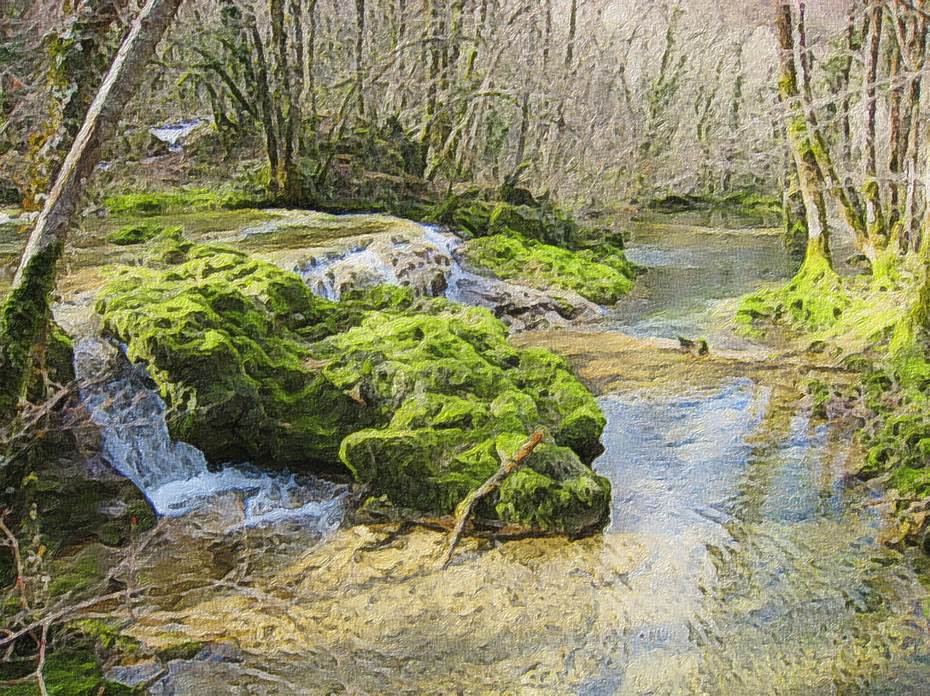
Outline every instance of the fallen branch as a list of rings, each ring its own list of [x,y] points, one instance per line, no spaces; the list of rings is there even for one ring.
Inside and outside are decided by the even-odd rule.
[[[451,561],[456,547],[459,542],[468,521],[475,507],[480,500],[499,489],[506,478],[520,467],[526,459],[540,443],[544,436],[543,432],[536,430],[528,441],[522,445],[512,458],[505,460],[497,471],[478,488],[473,491],[460,503],[456,517],[456,521],[448,542],[447,548],[442,561],[441,567],[445,569]]]

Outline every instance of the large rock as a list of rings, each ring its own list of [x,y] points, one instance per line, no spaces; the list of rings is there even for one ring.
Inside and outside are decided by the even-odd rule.
[[[574,533],[602,526],[609,510],[610,485],[586,466],[600,451],[599,437],[606,422],[590,392],[575,379],[561,359],[541,349],[518,350],[507,342],[507,327],[485,309],[459,306],[443,298],[415,298],[409,289],[380,286],[364,292],[354,289],[338,304],[314,296],[296,275],[226,247],[193,245],[174,233],[149,242],[148,265],[120,269],[100,295],[98,305],[106,330],[127,344],[130,359],[144,361],[168,404],[168,425],[176,436],[201,448],[213,462],[245,458],[259,464],[324,470],[343,465],[376,495],[386,495],[396,506],[447,515],[466,494],[485,480],[538,426],[549,435],[525,472],[512,477],[482,515],[544,529]]]
[[[568,287],[532,287],[527,284],[508,282],[492,275],[494,268],[471,268],[470,259],[466,259],[468,248],[457,235],[433,229],[416,228],[402,233],[381,233],[340,240],[334,248],[305,253],[284,261],[282,265],[293,268],[318,295],[337,300],[349,291],[389,284],[409,288],[418,296],[430,297],[443,296],[464,304],[486,307],[514,330],[542,329],[596,320],[602,313],[598,306]],[[598,265],[591,267],[602,274],[617,274],[612,269]],[[572,252],[557,250],[573,258],[590,252]],[[597,284],[613,284],[613,279],[598,279]],[[477,241],[493,243],[496,237],[489,237]]]
[[[144,361],[168,405],[167,422],[173,435],[201,449],[212,462],[249,460],[259,464],[321,468],[335,461],[341,438],[369,418],[368,412],[330,383],[319,371],[306,367],[311,358],[304,336],[333,330],[326,323],[336,318],[330,304],[314,296],[298,277],[232,249],[194,245],[173,232],[154,240],[148,252],[149,267],[121,268],[98,296],[97,309],[103,317],[106,330],[127,344],[130,360]]]

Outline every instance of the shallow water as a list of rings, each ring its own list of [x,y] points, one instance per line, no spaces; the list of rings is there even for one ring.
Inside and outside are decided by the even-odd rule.
[[[615,350],[617,330],[642,338],[708,334],[715,341],[733,341],[714,308],[761,282],[785,277],[793,266],[772,234],[654,224],[636,230],[628,249],[633,260],[654,265],[600,333],[532,338],[533,342],[597,358],[601,403],[608,420],[596,469],[613,481],[612,522],[604,534],[582,540],[528,539],[498,544],[468,540],[448,571],[437,569],[444,537],[422,528],[393,538],[391,525],[346,527],[320,543],[318,532],[293,522],[210,535],[189,517],[166,521],[138,560],[140,577],[161,587],[136,614],[130,633],[155,646],[200,639],[214,644],[196,659],[173,661],[170,674],[151,689],[157,694],[454,693],[666,694],[747,695],[920,694],[930,692],[930,642],[925,610],[930,603],[909,558],[880,544],[884,522],[878,494],[850,480],[846,473],[859,455],[847,426],[812,422],[799,385],[806,370],[751,361],[675,357],[654,340],[628,339],[637,356],[635,366]]]
[[[786,252],[778,230],[765,228],[724,230],[665,221],[630,223],[626,254],[630,260],[647,268],[630,294],[610,313],[616,329],[633,336],[674,338],[679,335],[691,338],[706,335],[719,345],[741,345],[733,336],[722,331],[715,309],[722,303],[752,290],[761,282],[773,282],[789,277],[798,265]]]

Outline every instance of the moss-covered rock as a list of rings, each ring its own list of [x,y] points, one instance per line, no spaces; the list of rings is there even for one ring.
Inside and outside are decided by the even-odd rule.
[[[500,201],[465,196],[452,198],[433,210],[430,216],[435,222],[446,224],[477,237],[506,233],[516,234],[526,238],[557,246],[572,247],[578,238],[578,226],[571,217],[548,205],[516,205]]]
[[[126,246],[140,244],[149,241],[167,229],[158,223],[147,221],[142,222],[132,223],[124,226],[107,235],[107,241],[118,246]]]
[[[147,248],[147,267],[121,268],[100,295],[97,306],[107,330],[127,344],[130,359],[144,361],[169,405],[168,420],[172,434],[201,448],[213,462],[242,458],[266,465],[328,469],[340,462],[375,494],[385,494],[396,506],[437,514],[451,514],[456,504],[496,470],[502,457],[511,455],[533,429],[543,427],[549,434],[546,447],[528,461],[536,483],[502,488],[500,505],[491,502],[485,515],[554,531],[577,532],[599,526],[608,518],[609,484],[586,466],[601,450],[599,439],[606,422],[591,394],[570,372],[563,360],[542,349],[519,350],[508,344],[506,327],[487,310],[460,306],[441,299],[414,300],[408,290],[382,287],[351,294],[339,305],[314,297],[295,275],[225,247],[194,245],[173,233],[154,239]]]
[[[365,409],[331,383],[320,371],[306,367],[311,356],[304,338],[332,331],[332,323],[338,319],[333,305],[315,297],[297,276],[229,248],[193,245],[175,231],[152,240],[146,256],[149,267],[122,267],[99,295],[97,306],[107,331],[127,343],[130,360],[146,362],[169,407],[167,418],[173,435],[200,448],[213,461],[245,460],[282,466],[307,465],[318,468],[335,461],[341,438],[370,417]]]
[[[685,194],[671,193],[648,200],[643,207],[647,210],[667,214],[694,212],[706,214],[709,220],[720,217],[738,222],[742,220],[754,226],[774,226],[779,223],[782,213],[782,202],[780,197],[750,189],[743,189],[720,195]]]
[[[264,199],[245,192],[230,189],[221,191],[203,188],[192,188],[163,191],[139,192],[131,192],[109,196],[104,200],[104,205],[110,213],[122,215],[135,215],[139,216],[164,214],[170,212],[185,212],[253,207],[260,207],[266,203]]]
[[[467,241],[464,250],[466,259],[472,265],[489,271],[501,278],[515,280],[528,285],[544,289],[558,288],[573,291],[591,301],[601,304],[613,304],[632,289],[636,268],[626,259],[622,250],[608,244],[581,251],[574,251],[535,241],[517,234],[509,233],[477,238]]]
[[[839,275],[834,271],[825,255],[815,247],[811,247],[799,271],[787,284],[773,288],[765,288],[742,298],[737,314],[737,321],[749,330],[758,322],[770,324],[780,324],[796,330],[814,331],[826,328],[836,323],[851,302]]]
[[[410,316],[377,313],[369,315],[360,326],[325,340],[316,347],[329,362],[324,371],[336,383],[379,408],[383,425],[355,432],[343,441],[340,456],[358,479],[387,494],[396,505],[439,513],[451,513],[456,503],[498,469],[500,459],[513,453],[533,428],[545,426],[556,444],[548,444],[549,457],[530,460],[530,466],[548,479],[552,494],[568,501],[587,528],[606,520],[607,500],[579,497],[561,484],[569,478],[592,479],[599,486],[609,485],[584,465],[600,452],[599,438],[605,422],[592,396],[568,371],[563,361],[544,350],[516,350],[507,343],[505,327],[484,309],[461,307],[439,299],[419,304],[420,313]],[[533,505],[515,493],[517,503],[499,508],[496,515],[508,521],[560,531],[579,530],[566,518],[543,514],[533,518],[528,511]]]

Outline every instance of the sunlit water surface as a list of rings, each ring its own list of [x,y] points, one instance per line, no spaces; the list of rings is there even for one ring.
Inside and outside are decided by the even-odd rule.
[[[850,482],[845,472],[857,453],[847,426],[813,422],[803,404],[796,372],[764,370],[729,376],[708,373],[696,359],[692,378],[675,385],[620,387],[600,398],[608,423],[596,469],[613,482],[613,515],[605,534],[581,540],[531,539],[498,544],[470,541],[448,571],[436,568],[444,538],[424,529],[390,539],[389,528],[351,526],[324,540],[294,522],[209,535],[203,524],[184,517],[165,523],[139,563],[145,578],[165,588],[138,611],[131,632],[154,645],[192,639],[212,642],[196,660],[177,660],[152,693],[494,693],[784,695],[930,693],[930,654],[925,593],[910,559],[879,543],[883,522],[878,495]],[[636,229],[628,255],[652,268],[608,320],[610,329],[645,337],[706,334],[735,342],[713,322],[718,303],[790,272],[792,264],[772,234],[656,225]],[[643,360],[663,357],[644,343]]]

